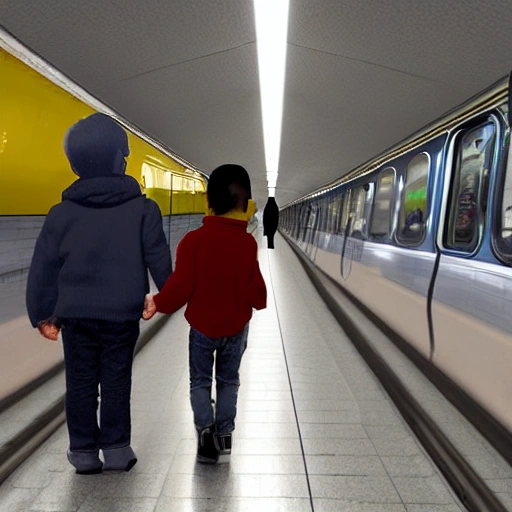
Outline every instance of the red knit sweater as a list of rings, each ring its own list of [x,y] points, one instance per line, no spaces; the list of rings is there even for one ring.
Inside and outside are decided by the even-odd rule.
[[[204,217],[203,226],[186,234],[178,246],[177,250],[175,271],[170,276],[159,294],[154,296],[157,311],[168,314],[175,312],[187,303],[185,317],[193,328],[212,338],[233,335],[240,331],[250,319],[252,315],[252,308],[261,309],[266,308],[266,286],[260,271],[257,259],[257,244],[253,236],[246,232],[247,222],[218,216]]]

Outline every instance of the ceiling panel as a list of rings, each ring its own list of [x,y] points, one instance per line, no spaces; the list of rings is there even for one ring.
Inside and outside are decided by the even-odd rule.
[[[291,0],[282,145],[277,200],[282,205],[344,174],[508,73],[512,67],[512,10],[507,0],[441,2],[434,0]],[[179,1],[151,0],[84,0],[78,3],[67,0],[0,0],[1,24],[8,31],[109,106],[206,172],[225,162],[237,162],[247,167],[255,185],[255,196],[260,205],[267,199],[252,0]]]

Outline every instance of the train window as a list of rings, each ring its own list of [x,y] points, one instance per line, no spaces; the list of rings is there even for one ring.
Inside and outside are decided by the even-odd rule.
[[[344,208],[346,202],[345,199],[345,194],[341,191],[339,191],[337,196],[338,210],[337,222],[334,228],[334,233],[339,233],[343,234],[344,232],[343,220]]]
[[[324,197],[321,202],[322,214],[322,222],[321,231],[325,231],[324,232],[328,231],[329,217],[329,199],[326,197]]]
[[[369,234],[376,239],[381,239],[385,237],[389,234],[391,225],[393,201],[395,182],[395,171],[391,167],[381,172],[377,181],[371,217]]]
[[[334,195],[330,197],[329,209],[329,213],[330,223],[328,229],[329,232],[334,233],[336,232],[339,221],[339,216],[341,205],[341,197],[338,195]]]
[[[312,229],[316,227],[318,218],[319,210],[316,202],[312,202],[309,206],[307,213],[307,220],[306,227],[310,229]]]
[[[333,233],[335,233],[339,232],[341,220],[343,204],[343,196],[341,192],[342,191],[337,191],[335,198],[334,196],[335,210],[335,218],[333,221]]]
[[[325,231],[328,232],[330,231],[331,215],[331,211],[330,198],[326,197],[324,201],[325,215]]]
[[[430,159],[427,154],[421,153],[412,159],[407,168],[405,175],[405,182],[400,203],[399,224],[397,234],[397,238],[402,242],[406,244],[419,244],[423,240],[425,233],[425,225],[427,213],[427,184],[430,165]]]
[[[497,223],[496,249],[505,262],[512,263],[512,147],[509,146],[508,153],[508,159],[501,203],[501,215]]]
[[[317,206],[311,201],[309,201],[304,204],[303,211],[303,222],[302,241],[306,241],[307,237],[311,234],[311,231],[315,225],[317,210]]]
[[[356,238],[365,238],[366,230],[366,205],[369,189],[369,185],[365,185],[350,190],[350,199],[349,214],[351,222],[349,236]]]
[[[318,199],[316,203],[318,207],[317,216],[318,218],[316,228],[321,231],[324,231],[325,221],[325,205],[324,207],[325,202],[323,198],[322,199]]]
[[[495,250],[502,261],[512,266],[512,148],[510,134],[508,137],[508,150],[507,161],[502,189],[501,202],[501,213],[497,216],[495,228],[493,235],[493,241]],[[508,108],[505,108],[505,114],[508,114]]]
[[[445,229],[443,243],[446,248],[454,249],[460,251],[471,252],[475,250],[480,239],[487,202],[489,171],[492,160],[495,135],[495,126],[491,121],[464,133],[457,144],[455,156],[455,164],[448,204],[447,224]]]
[[[328,197],[326,202],[327,214],[327,222],[326,231],[330,233],[331,231],[332,220],[333,216],[332,207],[332,197]]]
[[[345,234],[349,218],[350,210],[350,202],[351,190],[346,190],[343,194],[343,200],[341,220],[339,227],[339,233]]]
[[[315,204],[316,208],[316,223],[311,226],[317,230],[322,230],[322,224],[324,215],[323,200],[321,199],[317,199],[314,204]]]

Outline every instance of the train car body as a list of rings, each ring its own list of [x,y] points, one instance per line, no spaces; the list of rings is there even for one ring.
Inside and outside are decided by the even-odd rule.
[[[93,102],[87,102],[59,86],[0,46],[0,215],[45,215],[52,206],[61,201],[61,192],[77,178],[71,170],[63,149],[63,140],[67,129],[77,121],[97,111],[110,112]],[[162,149],[122,120],[116,118],[126,129],[129,138],[130,154],[127,160],[127,174],[136,178],[147,196],[153,198],[159,205],[163,215],[176,214],[203,214],[205,210],[206,177],[170,152]]]
[[[512,214],[512,159],[510,150],[509,83],[505,79],[424,129],[338,180],[284,207],[281,216],[280,228],[313,262],[415,349],[425,359],[437,367],[507,430],[512,431]]]

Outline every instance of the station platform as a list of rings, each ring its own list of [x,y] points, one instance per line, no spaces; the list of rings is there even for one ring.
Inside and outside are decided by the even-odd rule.
[[[268,308],[254,314],[250,327],[248,347],[242,363],[237,422],[231,456],[224,456],[215,466],[196,464],[196,441],[188,390],[188,325],[181,311],[171,317],[135,359],[132,398],[132,444],[139,461],[129,473],[107,473],[89,476],[77,476],[65,457],[68,441],[65,425],[60,428],[0,486],[0,511],[121,512],[233,512],[237,511],[344,512],[459,512],[465,509],[402,418],[383,388],[329,311],[287,243],[279,235],[274,252],[261,248],[259,254],[260,265],[268,287]]]

